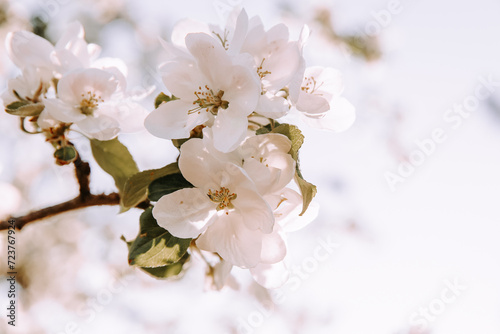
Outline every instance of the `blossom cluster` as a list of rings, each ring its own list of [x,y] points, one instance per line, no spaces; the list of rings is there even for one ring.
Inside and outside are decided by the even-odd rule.
[[[333,68],[307,67],[303,52],[310,30],[305,26],[296,40],[291,40],[288,28],[283,23],[266,30],[259,17],[249,19],[245,10],[231,14],[224,29],[189,20],[182,21],[173,28],[171,41],[160,40],[166,54],[159,68],[166,90],[156,98],[156,109],[146,116],[146,111],[126,90],[126,65],[119,59],[99,58],[100,46],[85,42],[83,27],[78,23],[72,24],[55,45],[28,31],[11,32],[6,40],[9,56],[22,73],[8,82],[8,90],[2,96],[7,112],[20,117],[23,128],[26,120],[56,148],[55,159],[60,164],[73,163],[79,154],[65,135],[74,128],[91,140],[92,152],[97,163],[114,178],[120,197],[121,213],[135,206],[145,210],[140,219],[140,231],[135,241],[129,242],[129,262],[158,277],[177,276],[192,253],[198,252],[207,262],[212,286],[220,290],[232,280],[230,273],[233,266],[248,269],[259,284],[269,288],[281,286],[287,279],[286,256],[286,233],[299,229],[311,221],[317,207],[311,203],[317,188],[305,180],[300,172],[298,154],[304,138],[297,126],[286,123],[297,115],[311,126],[338,131],[347,129],[354,120],[354,107],[342,96],[343,86],[341,73]],[[116,139],[118,133],[144,129],[156,136],[172,140],[180,153],[177,161],[160,169],[140,172],[126,147]],[[206,255],[210,255],[217,261],[207,261]]]
[[[65,146],[65,134],[72,124],[88,137],[106,141],[117,136],[119,132],[135,132],[141,127],[141,116],[143,120],[147,112],[142,106],[131,99],[126,92],[126,80],[127,68],[122,60],[115,58],[98,58],[101,51],[100,46],[85,41],[83,28],[79,22],[73,22],[54,46],[45,39],[27,31],[9,32],[6,43],[9,57],[22,73],[9,81],[7,90],[2,96],[7,112],[23,117],[29,117],[36,130],[46,133],[47,139],[57,146]],[[130,118],[134,115],[133,122]]]
[[[290,40],[288,28],[282,23],[266,30],[258,17],[250,19],[243,9],[238,15],[234,15],[223,30],[190,20],[181,21],[173,30],[171,42],[162,41],[168,55],[160,67],[164,84],[174,98],[167,103],[163,103],[146,118],[145,126],[154,135],[168,139],[177,139],[193,137],[193,129],[203,129],[201,138],[192,138],[180,147],[179,167],[182,174],[194,187],[182,189],[161,197],[152,211],[159,225],[178,238],[192,238],[199,249],[218,254],[221,260],[214,278],[216,288],[225,284],[232,266],[248,268],[257,282],[266,287],[275,287],[283,284],[289,276],[284,261],[286,253],[286,232],[304,224],[307,220],[298,215],[305,212],[306,205],[295,183],[299,177],[297,157],[292,157],[292,138],[275,130],[277,125],[289,113],[297,112],[310,119],[309,124],[339,130],[349,127],[354,118],[354,109],[341,95],[343,87],[340,73],[332,68],[306,67],[302,51],[309,32],[306,26],[297,41]]]

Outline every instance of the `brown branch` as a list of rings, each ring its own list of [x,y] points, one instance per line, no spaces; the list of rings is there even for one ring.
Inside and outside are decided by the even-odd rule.
[[[26,225],[32,222],[53,216],[65,212],[92,206],[109,205],[119,205],[120,201],[120,195],[117,193],[93,195],[90,191],[90,165],[86,162],[82,161],[78,153],[74,162],[75,168],[75,173],[79,186],[80,192],[78,196],[71,200],[49,207],[34,211],[26,215],[18,217],[10,217],[4,221],[0,221],[0,230],[5,230],[14,225],[17,229],[21,230]],[[151,205],[148,199],[136,205],[136,208],[145,209]]]
[[[75,172],[80,188],[80,199],[84,202],[91,196],[90,189],[89,181],[90,171],[90,167],[88,163],[81,160],[79,153],[77,159],[73,162],[75,167]]]
[[[103,194],[97,195],[89,194],[86,200],[82,200],[80,195],[72,200],[49,207],[36,211],[34,211],[24,216],[18,217],[10,217],[9,219],[0,222],[0,230],[7,229],[11,220],[15,220],[15,225],[18,230],[22,229],[25,225],[37,220],[46,218],[65,212],[90,206],[105,205],[118,205],[120,201],[119,193],[112,193],[108,195]]]

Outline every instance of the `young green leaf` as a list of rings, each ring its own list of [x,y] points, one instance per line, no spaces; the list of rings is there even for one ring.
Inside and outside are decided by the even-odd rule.
[[[62,165],[66,165],[74,161],[77,157],[77,153],[74,147],[72,146],[66,146],[60,148],[54,152],[54,156],[56,159],[57,164]]]
[[[140,203],[146,199],[149,185],[155,180],[161,177],[171,174],[178,173],[180,172],[177,163],[172,163],[159,169],[147,170],[140,172],[129,177],[125,183],[120,202],[121,212],[124,212]]]
[[[38,116],[44,109],[44,105],[41,103],[32,103],[28,101],[16,101],[6,106],[6,112],[12,115],[24,117]]]
[[[161,267],[173,264],[181,260],[190,245],[191,239],[183,239],[174,237],[166,230],[159,226],[152,214],[152,208],[147,208],[140,217],[140,231],[138,236],[130,246],[129,251],[129,264],[143,267],[152,268]]]
[[[139,172],[138,168],[132,156],[126,147],[117,138],[107,141],[101,141],[94,139],[90,140],[93,155],[96,161],[102,169],[113,177],[116,185],[121,195],[122,195],[127,179],[138,172]]]
[[[191,188],[194,186],[184,178],[180,172],[178,173],[172,174],[159,178],[152,182],[149,186],[149,191],[148,198],[152,201],[157,201],[163,196],[184,188]]]
[[[296,181],[298,184],[302,194],[303,200],[303,208],[300,214],[298,215],[302,216],[306,211],[309,205],[316,194],[317,190],[316,186],[306,181],[300,176],[298,172],[296,172],[295,177]]]
[[[168,265],[154,268],[140,267],[140,269],[144,271],[153,277],[162,279],[167,278],[172,278],[177,276],[182,273],[184,266],[190,259],[190,255],[187,251],[182,258],[178,262]]]
[[[174,100],[176,100],[178,99],[174,96],[169,96],[161,92],[155,99],[155,109],[157,109],[162,103],[167,102]]]
[[[144,267],[138,267],[144,271],[148,274],[156,278],[172,278],[177,276],[181,273],[184,268],[184,266],[190,259],[190,255],[187,251],[181,258],[178,262],[168,265],[157,267],[152,268]],[[121,240],[122,240],[127,244],[127,248],[128,248],[130,252],[130,248],[135,241],[127,241],[124,236],[121,236]]]

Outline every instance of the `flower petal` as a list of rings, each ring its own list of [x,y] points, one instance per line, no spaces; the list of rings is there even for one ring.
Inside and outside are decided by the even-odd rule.
[[[194,238],[203,233],[211,222],[211,219],[215,212],[213,208],[213,204],[206,195],[200,189],[194,188],[185,188],[161,197],[153,209],[153,214],[159,225],[167,230],[173,235],[180,238]]]
[[[230,152],[236,149],[246,136],[248,125],[248,121],[247,117],[242,117],[232,114],[233,109],[231,107],[227,109],[219,111],[219,112],[212,127],[214,142],[214,147],[221,152]]]
[[[264,287],[268,289],[274,289],[278,288],[282,286],[286,283],[289,278],[290,273],[283,261],[273,264],[259,264],[255,267],[250,269],[252,276],[257,283]]]
[[[172,139],[189,138],[190,132],[194,127],[203,123],[207,120],[207,116],[203,113],[199,115],[196,113],[188,114],[193,105],[182,100],[175,100],[160,105],[157,109],[153,110],[146,118],[144,124],[147,130],[152,134],[158,137],[168,139]]]
[[[228,68],[232,63],[225,50],[219,42],[210,36],[203,33],[192,33],[187,35],[185,40],[187,48],[197,61],[197,64],[201,72],[209,81],[207,84],[222,83],[228,81]],[[213,89],[218,89],[215,87],[209,87]]]
[[[52,66],[50,62],[50,55],[54,48],[52,44],[45,39],[28,31],[16,31],[8,34],[6,40],[7,51],[10,59],[14,62],[15,65],[21,69],[29,65],[37,67],[47,67],[51,68]]]
[[[220,180],[215,181],[214,177],[219,171],[223,169],[221,162],[214,158],[206,148],[202,139],[192,138],[181,146],[179,162],[179,167],[184,177],[193,185],[204,190],[219,188],[220,186]]]
[[[353,105],[346,99],[341,97],[333,100],[330,104],[333,108],[324,114],[320,118],[304,117],[305,123],[313,127],[325,130],[336,132],[341,132],[346,130],[350,128],[354,122],[356,117],[355,113],[355,109]],[[310,116],[306,114],[305,116]]]
[[[106,140],[110,140],[117,136],[120,130],[119,124],[116,120],[111,117],[104,115],[98,115],[94,116],[88,116],[84,119],[74,123],[85,133],[96,139],[104,141]]]
[[[234,212],[227,215],[222,212],[218,212],[213,222],[202,235],[198,238],[196,243],[199,248],[207,251],[216,252],[225,260],[236,266],[248,268],[254,267],[260,262],[262,242],[262,233],[258,230],[254,231],[247,229],[242,220],[242,216]]]

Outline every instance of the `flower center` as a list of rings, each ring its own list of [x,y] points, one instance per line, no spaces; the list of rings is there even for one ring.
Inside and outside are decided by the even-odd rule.
[[[224,36],[222,37],[217,33],[214,31],[212,31],[212,35],[213,34],[218,38],[221,43],[223,47],[227,52],[229,45],[227,38],[229,33],[229,31],[228,30],[224,30]]]
[[[215,95],[212,89],[205,85],[205,90],[200,86],[198,91],[195,91],[194,94],[197,99],[192,103],[198,106],[188,111],[188,115],[197,112],[199,115],[203,109],[207,112],[217,115],[219,108],[227,109],[229,105],[228,101],[222,99],[225,91],[219,90]]]
[[[266,167],[270,167],[269,166],[266,162],[267,162],[267,159],[263,157],[256,158],[255,156],[251,156],[252,159],[254,159],[258,160],[261,164],[265,164]]]
[[[320,88],[323,84],[323,82],[322,81],[319,85],[313,76],[309,77],[305,77],[304,79],[305,81],[305,85],[301,86],[301,90],[309,94],[314,94],[316,90]],[[320,96],[323,94],[315,94]]]
[[[228,188],[222,187],[221,186],[220,190],[215,190],[213,193],[211,189],[210,188],[207,194],[211,201],[218,204],[216,208],[218,212],[219,211],[222,210],[226,208],[230,209],[234,208],[233,204],[230,202],[238,197],[235,193],[231,193]],[[226,214],[228,214],[227,211]]]
[[[271,74],[271,72],[269,71],[265,71],[261,68],[264,66],[264,61],[267,59],[263,57],[259,67],[257,67],[257,75],[259,76],[260,80],[260,95],[265,95],[266,93],[267,92],[263,82],[262,81],[266,75]]]
[[[94,111],[98,106],[100,102],[104,102],[101,96],[96,96],[96,94],[91,92],[92,91],[88,91],[86,94],[82,94],[82,100],[81,100],[79,108],[82,114],[87,115],[92,115]]]
[[[267,71],[263,71],[263,66],[265,59],[266,58],[263,58],[261,63],[259,67],[257,67],[257,74],[259,75],[260,79],[263,79],[266,75],[271,74],[271,72],[266,70]]]

